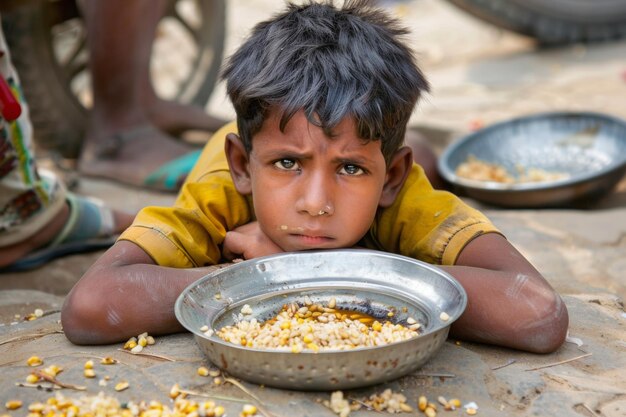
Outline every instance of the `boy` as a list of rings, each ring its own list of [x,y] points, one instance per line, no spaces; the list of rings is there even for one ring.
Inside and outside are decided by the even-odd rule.
[[[564,340],[568,323],[567,311],[559,296],[525,258],[517,252],[485,217],[448,192],[433,190],[420,167],[413,163],[411,150],[402,144],[408,120],[421,92],[429,88],[407,47],[399,39],[407,32],[381,11],[370,8],[362,1],[349,1],[340,9],[328,4],[289,5],[285,12],[256,26],[250,37],[230,59],[223,73],[229,95],[237,114],[237,126],[228,125],[215,134],[183,187],[174,208],[145,208],[116,244],[95,263],[68,296],[61,315],[66,336],[74,343],[110,343],[146,331],[154,334],[181,331],[172,308],[177,297],[187,285],[208,273],[219,261],[239,256],[248,259],[277,252],[362,246],[388,251],[438,264],[461,282],[468,294],[468,309],[452,328],[453,337],[539,352],[555,351]]]

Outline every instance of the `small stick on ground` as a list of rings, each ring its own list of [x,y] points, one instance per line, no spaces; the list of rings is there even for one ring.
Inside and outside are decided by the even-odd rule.
[[[587,411],[593,416],[596,417],[601,417],[588,406],[584,403],[578,403],[580,404],[575,404],[582,407]]]
[[[0,341],[0,345],[28,340],[35,339],[42,337],[53,334],[61,334],[64,332],[61,330],[56,329],[43,332],[29,334],[18,336]]]
[[[59,309],[53,309],[51,310],[47,310],[43,312],[43,316],[52,315],[50,314],[59,313],[62,311]]]
[[[565,360],[541,366],[527,369],[524,371],[532,371],[542,369],[559,365],[571,362],[582,358],[587,357],[592,355],[592,353],[586,353],[586,354]]]
[[[420,377],[432,377],[449,378],[453,378],[457,376],[455,374],[439,373],[418,373],[416,374],[411,374],[411,376]]]
[[[86,390],[86,386],[80,386],[72,384],[62,382],[40,370],[41,371],[38,371],[34,372],[35,375],[44,380],[48,382],[50,382],[58,386],[63,388],[72,389],[80,391],[82,391]]]
[[[55,385],[45,386],[41,384],[38,384],[26,383],[19,382],[15,385],[19,387],[31,388],[35,388],[39,390],[43,390],[48,391],[58,390],[62,389],[62,387]]]
[[[196,396],[204,398],[208,398],[215,399],[223,401],[236,402],[241,403],[245,403],[248,401],[238,398],[231,397],[218,395],[208,394],[203,393],[189,390],[179,389],[180,393],[192,396]]]
[[[62,311],[59,309],[53,309],[49,310],[43,311],[43,313],[41,317],[37,317],[39,318],[43,317],[57,313],[59,313]]]
[[[146,353],[142,352],[137,353],[133,353],[130,351],[123,349],[116,349],[119,351],[132,355],[138,356],[142,356],[154,358],[168,361],[172,362],[176,362],[176,360],[162,355]]]
[[[228,377],[224,377],[224,381],[228,382],[232,384],[241,390],[252,398],[259,403],[259,404],[264,405],[260,399],[255,395],[252,393],[240,383],[236,380],[232,378]]]
[[[510,359],[504,364],[491,368],[491,370],[496,370],[501,369],[510,365],[516,362],[516,360],[514,359]]]
[[[268,411],[264,408],[265,404],[255,395],[248,390],[243,385],[233,378],[224,376],[224,381],[232,384],[241,390],[252,398],[257,402],[258,409],[264,416],[269,417],[273,417],[273,414]]]
[[[364,407],[369,411],[375,411],[379,413],[382,413],[382,411],[377,410],[365,403],[365,402],[355,398],[350,397],[346,397],[346,399],[357,403]]]

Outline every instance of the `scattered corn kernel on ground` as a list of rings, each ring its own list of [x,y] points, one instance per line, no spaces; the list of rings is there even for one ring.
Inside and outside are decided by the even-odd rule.
[[[40,402],[33,402],[26,407],[28,411],[28,417],[162,417],[215,417],[228,416],[253,417],[258,416],[256,405],[248,404],[229,407],[228,414],[226,408],[212,400],[196,401],[188,399],[183,396],[178,396],[171,404],[164,404],[157,401],[131,401],[122,403],[114,397],[102,393],[92,396],[81,396],[77,398],[72,398],[59,393]],[[5,407],[8,411],[19,410],[24,406],[21,401],[14,400],[6,402]]]
[[[386,389],[381,393],[376,393],[371,395],[365,399],[349,398],[345,397],[343,391],[336,391],[330,394],[330,398],[322,403],[340,417],[348,417],[351,411],[361,410],[363,408],[379,412],[396,413],[414,413],[415,408],[428,417],[436,417],[438,410],[449,411],[454,411],[463,408],[467,415],[476,415],[478,411],[478,405],[473,402],[467,403],[462,407],[460,400],[455,398],[448,400],[442,396],[438,396],[437,401],[440,407],[435,403],[430,401],[426,396],[419,396],[416,400],[416,407],[411,406],[406,396],[402,393],[393,392],[391,389]]]
[[[145,347],[156,344],[156,342],[153,336],[150,335],[146,332],[145,332],[135,337],[131,337],[123,346],[123,349],[129,351],[134,354],[141,353]]]

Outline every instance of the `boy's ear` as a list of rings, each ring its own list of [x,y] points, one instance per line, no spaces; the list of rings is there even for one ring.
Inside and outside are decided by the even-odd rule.
[[[233,133],[229,133],[226,137],[225,147],[225,151],[230,171],[235,187],[240,194],[244,195],[251,194],[252,190],[249,169],[248,153],[246,152],[245,147],[239,136]]]
[[[392,205],[410,173],[413,162],[412,152],[410,148],[405,145],[396,152],[387,168],[386,178],[381,197],[379,201],[379,206],[385,208]]]

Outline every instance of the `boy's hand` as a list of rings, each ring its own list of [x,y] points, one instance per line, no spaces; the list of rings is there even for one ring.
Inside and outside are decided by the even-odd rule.
[[[232,260],[238,258],[250,259],[282,252],[284,251],[272,241],[267,236],[260,228],[258,222],[255,221],[239,227],[226,233],[225,239],[223,245],[222,255],[225,259]]]

